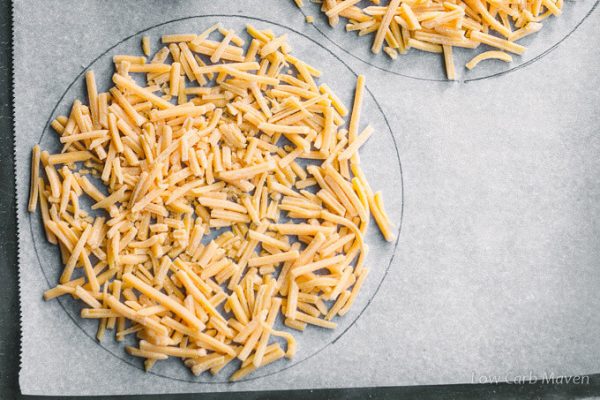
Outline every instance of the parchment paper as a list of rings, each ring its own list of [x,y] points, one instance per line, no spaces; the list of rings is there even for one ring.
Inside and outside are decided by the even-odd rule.
[[[275,0],[249,1],[133,1],[113,2],[71,0],[14,2],[15,126],[22,339],[20,386],[24,394],[67,395],[134,394],[463,383],[597,373],[600,369],[599,308],[600,202],[599,75],[600,20],[597,10],[549,54],[509,73],[490,79],[461,83],[416,80],[381,71],[332,44],[312,25],[307,25],[291,1]],[[373,186],[383,189],[390,216],[401,230],[398,244],[385,245],[374,229],[369,234],[371,274],[355,308],[333,333],[314,329],[300,336],[298,359],[273,365],[250,380],[234,384],[218,383],[206,377],[195,378],[174,361],[148,375],[111,340],[95,343],[93,324],[75,317],[80,308],[67,300],[44,303],[41,296],[58,278],[58,252],[41,239],[39,217],[26,214],[30,148],[39,141],[45,149],[57,145],[47,126],[48,119],[64,112],[72,100],[84,94],[80,76],[91,63],[98,76],[100,89],[107,89],[110,57],[121,51],[139,51],[140,32],[149,28],[155,51],[161,33],[200,31],[218,19],[241,32],[246,22],[287,34],[296,54],[325,71],[323,79],[349,103],[356,73],[365,73],[369,90],[363,121],[372,123],[377,131],[361,157]],[[505,68],[489,61],[479,73],[490,76]],[[426,59],[417,66],[432,75],[441,66]],[[555,42],[541,30],[534,41]],[[595,2],[579,1],[590,10]],[[368,41],[357,41],[355,46],[369,46]],[[402,176],[397,156],[402,160]]]

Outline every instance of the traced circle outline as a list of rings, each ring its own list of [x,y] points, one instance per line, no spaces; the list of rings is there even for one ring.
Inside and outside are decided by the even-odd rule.
[[[465,83],[473,82],[502,76],[518,70],[538,61],[547,55],[560,45],[564,41],[572,35],[595,10],[600,2],[600,0],[596,0],[592,7],[576,25],[565,36],[538,55],[531,59],[509,69],[481,77],[461,80]],[[456,82],[446,79],[423,78],[404,74],[374,64],[365,60],[361,57],[354,54],[328,36],[320,27],[313,23],[310,25],[331,43],[345,53],[358,60],[368,65],[381,71],[406,78],[420,81],[437,82]],[[298,7],[299,12],[306,18],[308,16],[302,8]],[[565,0],[569,2],[574,2],[574,0]]]
[[[86,65],[67,87],[54,106],[37,142],[39,145],[49,128],[53,116],[69,91],[90,67],[118,46],[131,39],[147,31],[172,23],[194,19],[213,18],[235,18],[256,21],[273,25],[294,32],[322,48],[341,63],[353,74],[357,76],[356,72],[333,52],[305,34],[282,24],[261,18],[244,16],[239,14],[207,14],[179,18],[159,23],[136,32],[120,40],[108,48]],[[395,257],[399,242],[404,214],[404,187],[402,166],[398,146],[389,122],[379,103],[369,88],[365,86],[368,93],[383,116],[393,142],[399,167],[401,194],[400,219],[397,230],[397,235],[390,261],[372,295],[351,323],[332,340],[316,351],[302,360],[274,371],[262,375],[250,377],[236,382],[246,382],[271,376],[303,363],[320,353],[340,339],[361,317],[377,294],[389,271]],[[57,301],[68,317],[83,334],[112,356],[140,371],[145,370],[137,364],[123,357],[97,342],[94,336],[85,331],[79,324],[76,318],[67,310],[63,300],[59,297]],[[36,243],[33,226],[33,216],[29,213],[29,224],[31,237],[39,267],[49,288],[53,287],[42,264]],[[189,379],[177,378],[152,371],[146,373],[167,379],[194,384],[233,384],[228,381],[200,381]]]

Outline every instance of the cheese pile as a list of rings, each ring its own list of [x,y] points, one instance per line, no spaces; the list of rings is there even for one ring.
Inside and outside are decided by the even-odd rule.
[[[363,239],[372,214],[385,240],[395,239],[380,192],[373,192],[361,169],[358,150],[374,132],[371,126],[359,127],[365,80],[359,76],[351,113],[327,85],[315,83],[321,72],[292,55],[286,36],[248,26],[249,44],[232,30],[217,24],[200,34],[163,35],[163,47],[148,61],[145,56],[115,55],[114,88],[99,94],[93,71],[86,73],[88,104],[75,100],[68,116],[58,116],[51,124],[63,146],[61,152],[53,155],[34,146],[29,211],[34,212],[39,204],[47,240],[59,246],[64,266],[58,285],[43,294],[46,300],[67,294],[85,303],[80,317],[98,319],[98,341],[112,330],[118,342],[135,335],[137,346],[125,346],[130,355],[143,358],[146,370],[168,357],[180,357],[196,376],[208,370],[215,375],[233,361],[240,365],[230,378],[235,381],[274,361],[295,355],[296,341],[291,333],[274,329],[278,318],[288,327],[302,332],[308,324],[331,329],[336,327],[335,318],[348,312],[368,273],[363,264],[367,249]],[[150,40],[144,36],[143,50],[150,55]],[[92,200],[91,210],[85,211],[83,196]],[[351,115],[346,129],[344,117]]]
[[[515,41],[540,30],[543,26],[541,22],[550,16],[560,16],[562,12],[563,0],[392,0],[381,6],[381,0],[322,0],[321,10],[325,13],[331,26],[337,25],[341,17],[347,19],[346,30],[358,32],[359,37],[375,33],[371,50],[375,55],[383,51],[394,60],[400,54],[406,54],[410,48],[435,53],[443,53],[448,80],[456,80],[456,72],[453,59],[453,47],[474,49],[483,44],[493,47],[499,50],[482,53],[467,64],[467,68],[471,69],[480,61],[493,58],[511,62],[512,58],[507,52],[520,55],[527,49]],[[303,0],[294,0],[299,7],[303,5]],[[374,4],[365,7],[364,3]]]

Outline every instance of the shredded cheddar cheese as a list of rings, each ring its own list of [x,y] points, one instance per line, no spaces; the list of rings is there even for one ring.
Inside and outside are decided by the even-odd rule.
[[[148,36],[143,37],[144,56],[115,55],[114,87],[99,94],[93,72],[86,73],[88,105],[76,99],[68,116],[59,116],[51,123],[64,149],[55,155],[33,147],[29,211],[39,208],[48,240],[59,246],[65,266],[56,286],[43,294],[46,301],[66,294],[82,301],[81,318],[98,319],[98,341],[114,329],[117,342],[135,334],[138,345],[124,348],[131,356],[143,358],[146,369],[170,357],[180,358],[193,374],[217,373],[238,358],[239,368],[230,378],[235,381],[279,359],[292,357],[298,351],[294,334],[274,329],[278,318],[289,328],[302,331],[309,325],[329,329],[337,327],[333,319],[348,312],[366,276],[364,234],[372,214],[386,241],[395,239],[379,192],[373,193],[361,169],[358,151],[374,133],[372,126],[360,127],[365,81],[359,75],[352,110],[348,110],[327,84],[317,85],[318,69],[292,56],[286,36],[248,26],[249,42],[218,24],[199,34],[162,35],[164,47],[151,56]],[[347,1],[334,8],[336,14],[349,9],[355,2]],[[93,200],[88,211],[79,206],[83,195]],[[346,115],[350,114],[348,129],[343,128]],[[392,23],[392,13],[387,13],[386,23]]]
[[[321,5],[321,10],[326,16],[332,27],[340,23],[340,17],[347,19],[345,29],[349,32],[357,32],[359,36],[374,34],[371,50],[376,55],[382,50],[392,59],[396,60],[399,54],[406,54],[410,48],[433,53],[443,53],[447,78],[452,81],[457,78],[452,53],[452,47],[476,48],[482,43],[502,51],[506,51],[521,55],[527,48],[514,42],[539,31],[543,26],[541,22],[550,16],[560,16],[562,12],[563,0],[459,0],[453,1],[431,0],[390,0],[384,4],[379,0],[314,0]],[[296,5],[301,8],[304,3],[296,0]],[[478,63],[473,63],[467,69],[471,69]],[[504,56],[500,60],[511,62]]]

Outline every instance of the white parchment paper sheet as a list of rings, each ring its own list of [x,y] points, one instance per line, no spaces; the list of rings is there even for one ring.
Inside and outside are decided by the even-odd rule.
[[[461,84],[415,80],[383,72],[329,44],[314,27],[307,25],[291,1],[129,1],[68,0],[62,1],[15,1],[14,34],[16,145],[22,327],[21,390],[28,395],[132,394],[462,383],[487,379],[510,380],[520,376],[587,374],[600,371],[599,307],[600,203],[599,74],[600,19],[597,10],[552,52],[525,67],[499,77]],[[101,347],[86,335],[94,328],[69,317],[77,309],[57,302],[44,303],[41,297],[58,258],[37,241],[39,222],[26,214],[30,148],[38,142],[58,101],[58,112],[81,91],[81,79],[69,86],[84,69],[110,47],[145,29],[172,20],[210,14],[245,15],[264,19],[253,24],[270,28],[268,21],[282,25],[277,33],[292,29],[289,42],[303,54],[315,49],[315,65],[326,72],[323,81],[340,88],[344,99],[351,99],[353,72],[367,74],[367,85],[376,98],[369,97],[364,119],[375,124],[380,136],[366,147],[362,160],[371,170],[370,178],[381,188],[397,225],[405,209],[400,240],[387,276],[383,273],[394,251],[372,236],[371,268],[374,272],[357,311],[347,317],[352,322],[372,297],[367,309],[333,344],[289,369],[274,368],[269,376],[234,384],[200,382],[167,367],[162,376],[143,373],[136,364],[115,356],[119,348]],[[328,343],[338,335],[320,331],[304,340],[305,349]],[[404,192],[390,132],[380,112],[385,113],[402,159]],[[208,17],[164,25],[186,27],[195,22],[199,31],[208,26]],[[440,66],[426,58],[417,68],[438,70]],[[242,30],[242,18],[222,17]],[[109,53],[95,63],[95,71],[102,71]],[[139,36],[119,45],[125,48],[139,42]],[[491,75],[499,68],[492,63],[483,66]],[[316,43],[331,47],[332,55]],[[544,30],[534,40],[544,41]],[[160,27],[151,30],[156,40]],[[47,132],[41,143],[51,142]],[[365,40],[355,45],[369,46]]]

